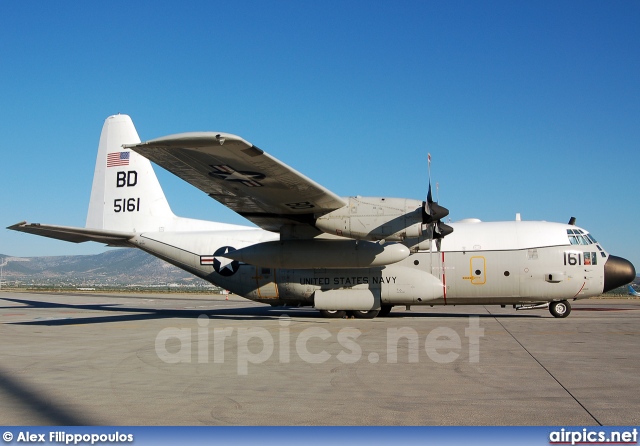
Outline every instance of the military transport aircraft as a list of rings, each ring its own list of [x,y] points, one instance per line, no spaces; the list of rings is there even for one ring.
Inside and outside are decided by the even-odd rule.
[[[530,306],[547,302],[552,316],[565,318],[572,310],[568,301],[591,297],[631,282],[637,273],[628,260],[608,254],[588,231],[571,224],[530,221],[482,222],[473,218],[448,225],[441,221],[449,211],[432,200],[430,185],[427,200],[353,196],[340,197],[240,137],[227,133],[207,132],[175,134],[141,143],[130,116],[117,115],[107,118],[100,139],[86,226],[81,228],[22,222],[8,228],[71,242],[94,241],[120,247],[136,247],[248,299],[277,306],[314,306],[325,317],[371,318],[388,314],[393,306],[487,304]],[[178,217],[172,213],[149,159],[256,224],[260,228],[232,225]]]

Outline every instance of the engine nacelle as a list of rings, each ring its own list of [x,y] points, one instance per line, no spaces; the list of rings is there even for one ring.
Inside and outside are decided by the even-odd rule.
[[[403,241],[407,238],[418,238],[422,232],[422,202],[418,200],[393,198],[369,197],[348,197],[348,206],[318,217],[315,223],[317,228],[326,233],[359,240],[372,240]]]

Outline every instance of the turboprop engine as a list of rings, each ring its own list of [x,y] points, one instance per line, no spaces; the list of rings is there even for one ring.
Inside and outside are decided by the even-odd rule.
[[[430,188],[427,201],[408,199],[372,197],[349,197],[347,206],[341,208],[316,218],[315,225],[318,229],[326,233],[358,240],[387,241],[403,242],[407,239],[440,239],[452,232],[452,228],[439,221],[448,215],[449,211],[431,200]]]
[[[357,197],[348,197],[348,205],[317,218],[315,224],[317,228],[326,233],[359,240],[369,240],[402,241],[408,238],[416,238],[422,235],[423,212],[422,210],[423,202],[417,200],[392,198],[368,197]]]

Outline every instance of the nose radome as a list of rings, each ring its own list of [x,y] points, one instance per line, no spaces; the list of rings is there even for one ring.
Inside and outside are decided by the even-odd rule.
[[[604,286],[603,293],[632,282],[636,276],[636,271],[632,263],[625,259],[617,256],[610,255],[604,266]]]

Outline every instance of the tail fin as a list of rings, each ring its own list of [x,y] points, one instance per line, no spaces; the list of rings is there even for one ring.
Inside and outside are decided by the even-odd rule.
[[[628,285],[629,295],[631,295],[640,297],[640,293],[634,289],[632,285]]]
[[[233,230],[241,229],[245,230],[253,228],[179,217],[175,216],[171,210],[149,160],[134,152],[123,148],[122,144],[138,144],[140,140],[130,117],[125,115],[115,115],[106,119],[100,138],[91,195],[85,228],[22,222],[8,227],[9,229],[76,243],[94,241],[114,246],[132,247],[130,240],[136,233],[145,232]]]
[[[149,160],[134,152],[122,148],[123,144],[139,143],[140,139],[130,117],[126,115],[114,115],[107,118],[102,129],[89,205],[86,226],[88,228],[138,232],[145,231],[161,231],[165,225],[170,226],[175,218]]]

